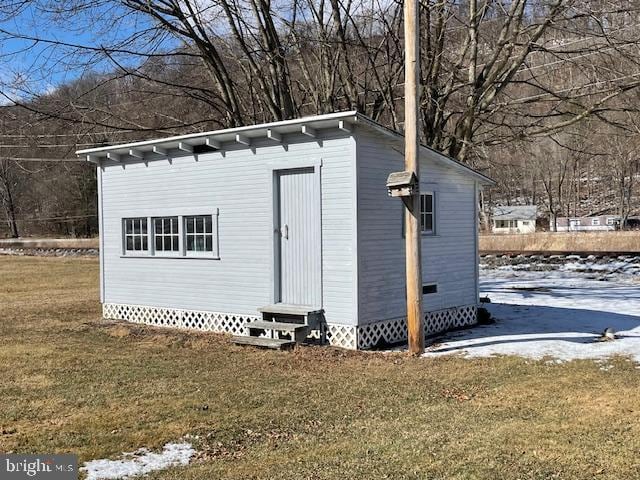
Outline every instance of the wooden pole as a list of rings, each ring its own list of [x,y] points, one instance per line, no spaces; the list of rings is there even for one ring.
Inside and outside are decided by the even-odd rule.
[[[419,5],[418,0],[404,0],[405,72],[405,117],[404,121],[405,133],[405,170],[413,172],[418,180],[414,193],[411,197],[407,198],[405,204],[405,239],[408,341],[409,352],[415,355],[421,355],[424,351],[424,324],[422,304],[421,228],[420,218],[419,155],[418,127],[419,123],[419,87],[418,80],[420,72],[419,55]]]

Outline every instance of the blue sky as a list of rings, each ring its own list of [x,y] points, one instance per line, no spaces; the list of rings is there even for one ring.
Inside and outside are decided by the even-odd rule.
[[[46,42],[38,42],[24,38],[11,38],[10,32],[24,36],[74,45],[85,45],[94,47],[123,43],[135,32],[148,30],[151,25],[147,18],[111,4],[97,7],[71,15],[64,13],[49,13],[40,11],[37,7],[31,6],[23,10],[15,17],[0,22],[0,28],[6,31],[0,39],[0,81],[4,86],[3,91],[23,97],[28,95],[23,90],[32,90],[37,95],[53,89],[60,85],[78,78],[87,71],[100,72],[112,71],[115,65],[100,52],[80,51],[69,46],[56,45]],[[116,60],[129,67],[139,64],[141,57],[128,55],[118,55]],[[148,38],[143,36],[132,44],[125,45],[126,49],[149,50]],[[165,39],[158,45],[162,48],[169,48],[174,42]],[[22,88],[15,84],[17,78],[22,82]]]

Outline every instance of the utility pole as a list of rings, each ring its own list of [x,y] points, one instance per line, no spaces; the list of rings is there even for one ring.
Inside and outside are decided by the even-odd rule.
[[[421,355],[424,351],[424,323],[422,303],[422,288],[420,190],[419,153],[418,127],[419,123],[419,101],[420,97],[419,86],[420,65],[419,58],[419,0],[404,0],[405,77],[404,87],[405,93],[404,131],[405,145],[405,171],[415,175],[416,180],[411,195],[404,200],[405,208],[405,245],[407,308],[408,344],[409,352],[415,355]]]

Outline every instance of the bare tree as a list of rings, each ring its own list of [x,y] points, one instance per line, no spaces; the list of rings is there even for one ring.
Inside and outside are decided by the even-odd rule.
[[[17,184],[15,177],[14,166],[12,161],[5,159],[0,159],[0,198],[9,230],[10,236],[17,239],[20,235],[17,220],[16,194]]]
[[[606,136],[599,137],[610,153],[607,163],[607,169],[602,171],[608,183],[612,186],[611,191],[616,205],[612,208],[620,218],[620,226],[623,230],[627,227],[628,219],[634,206],[636,184],[640,171],[640,158],[637,152],[640,138],[638,134],[631,134],[618,130],[610,130]]]
[[[115,73],[114,79],[137,78],[131,88],[165,96],[175,95],[202,103],[221,124],[231,126],[353,107],[395,128],[400,128],[402,72],[401,4],[350,0],[298,0],[286,4],[262,0],[115,0],[58,2],[50,0],[25,0],[17,5],[40,13],[33,17],[42,21],[60,21],[59,25],[86,30],[89,19],[109,19],[108,28],[86,44],[65,43],[47,36],[0,29],[5,38],[28,40],[50,47],[52,64],[36,64],[39,69],[110,64]],[[615,100],[638,87],[639,6],[629,0],[623,5],[591,0],[553,0],[545,4],[528,0],[427,0],[422,4],[423,30],[422,110],[425,142],[457,158],[478,163],[478,147],[503,144],[525,137],[548,135],[595,115],[606,123],[608,112],[615,108]],[[80,95],[68,107],[40,108],[50,115],[141,131],[151,128],[148,121],[136,122],[107,105],[101,110],[112,114],[98,119],[94,107]],[[134,17],[148,28],[132,31],[126,28]],[[150,68],[148,64],[160,61],[171,70]],[[168,123],[180,128],[180,118]],[[16,6],[6,13],[16,15]]]
[[[533,167],[537,167],[537,175],[540,179],[545,197],[545,201],[549,218],[549,227],[550,231],[557,231],[557,220],[564,210],[566,198],[566,184],[568,172],[570,171],[572,160],[570,152],[562,147],[560,143],[552,141],[551,136],[549,140],[543,143],[539,142],[534,148],[539,149],[538,155],[546,157],[552,161],[541,162]]]
[[[31,28],[14,29],[0,18],[0,40],[21,40],[21,50],[0,56],[5,65],[28,54],[34,58],[33,68],[0,81],[7,108],[20,113],[0,145],[17,147],[16,153],[37,151],[40,156],[68,156],[78,147],[144,139],[148,137],[261,122],[353,108],[394,129],[402,130],[402,83],[403,73],[402,4],[377,0],[295,0],[286,3],[267,0],[19,0],[0,7],[6,18],[33,18]],[[632,0],[609,2],[598,0],[426,0],[421,3],[422,67],[422,141],[496,177],[500,187],[486,195],[488,203],[547,203],[550,216],[591,211],[584,195],[589,192],[602,198],[602,208],[612,208],[596,179],[612,171],[613,151],[603,152],[598,142],[589,141],[604,130],[634,135],[640,97],[640,5]],[[45,82],[65,73],[70,79],[44,91]],[[53,37],[44,26],[52,23],[69,34]],[[625,186],[631,213],[636,195]],[[69,40],[74,32],[83,32],[82,43]],[[93,181],[87,172],[80,183]]]

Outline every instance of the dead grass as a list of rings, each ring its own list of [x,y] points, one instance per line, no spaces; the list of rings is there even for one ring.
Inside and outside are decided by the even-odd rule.
[[[230,345],[226,336],[156,330],[142,326],[100,322],[97,295],[97,262],[93,260],[0,257],[0,451],[35,452],[76,452],[84,460],[114,456],[145,446],[156,448],[189,434],[198,436],[199,459],[187,468],[158,472],[149,479],[431,478],[464,479],[640,478],[640,416],[640,374],[635,365],[623,359],[613,360],[614,368],[604,371],[594,362],[579,361],[558,365],[507,358],[467,360],[455,357],[425,360],[394,354],[348,352],[330,348],[304,347],[291,353],[258,351]]]
[[[570,233],[558,232],[539,232],[532,234],[504,235],[481,235],[479,241],[479,248],[481,252],[542,251],[561,252],[640,252],[640,233],[632,231],[621,231],[617,232],[574,232]]]

